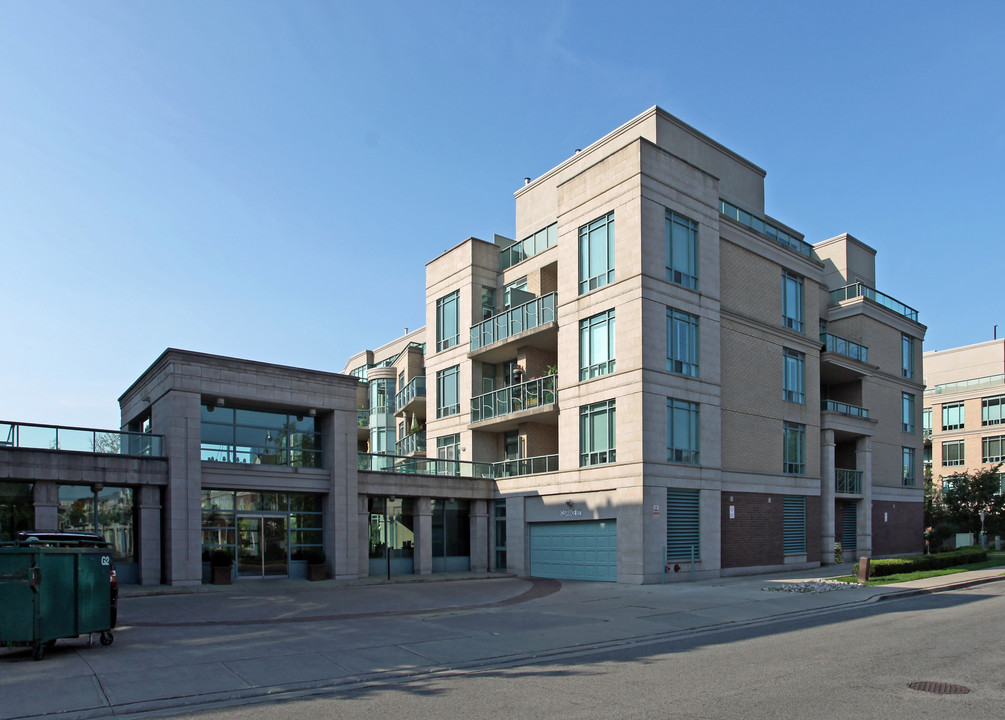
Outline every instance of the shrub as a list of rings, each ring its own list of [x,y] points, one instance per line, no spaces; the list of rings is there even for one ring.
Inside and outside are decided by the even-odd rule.
[[[219,549],[212,552],[210,556],[210,563],[212,567],[228,567],[232,566],[233,558],[230,551]]]
[[[901,558],[893,558],[872,560],[869,565],[869,577],[882,577],[897,574],[942,569],[967,564],[981,562],[987,560],[987,552],[984,548],[977,546],[969,546],[947,552]],[[857,562],[852,573],[857,576],[859,567]]]
[[[321,548],[310,548],[304,551],[304,558],[307,564],[312,565],[324,564],[326,561],[326,556],[324,552]]]

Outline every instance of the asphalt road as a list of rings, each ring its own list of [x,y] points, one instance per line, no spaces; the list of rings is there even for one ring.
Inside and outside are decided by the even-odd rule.
[[[728,718],[933,718],[1000,719],[1005,713],[1005,582],[994,582],[958,590],[824,611],[815,615],[779,619],[738,628],[719,628],[652,643],[637,643],[613,650],[571,650],[566,655],[540,662],[526,661],[507,667],[438,673],[344,687],[338,693],[254,704],[197,714],[201,720],[266,720],[393,717],[422,718]],[[918,681],[960,693],[938,694],[908,687]]]

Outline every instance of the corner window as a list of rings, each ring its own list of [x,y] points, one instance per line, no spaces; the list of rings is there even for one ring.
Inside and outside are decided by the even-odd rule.
[[[965,461],[964,448],[964,440],[956,440],[954,441],[946,441],[942,443],[942,466],[963,466]]]
[[[436,406],[437,418],[450,416],[459,413],[459,366],[454,366],[445,370],[436,372]]]
[[[783,442],[784,449],[783,470],[785,474],[802,475],[806,474],[806,457],[805,426],[801,424],[785,422]]]
[[[667,399],[667,420],[668,424],[667,443],[667,456],[668,462],[673,463],[696,465],[700,464],[699,445],[700,436],[699,407],[697,403],[689,402],[675,399]]]
[[[580,321],[580,380],[586,380],[614,372],[615,366],[615,314],[613,309],[584,320]]]
[[[915,395],[908,393],[902,393],[902,428],[903,432],[911,433],[915,433],[914,415],[915,417]]]
[[[698,279],[698,224],[694,221],[670,211],[666,210],[666,279],[670,281],[692,289],[697,289]]]
[[[581,407],[580,412],[580,466],[585,467],[594,465],[612,463],[616,461],[615,441],[616,437],[616,409],[614,399]]]
[[[614,281],[614,213],[612,212],[579,228],[579,294],[584,294]]]
[[[787,401],[805,405],[805,354],[797,351],[783,349],[783,398]]]
[[[804,332],[804,297],[803,278],[783,270],[782,277],[782,295],[783,325],[800,333]]]
[[[902,462],[903,466],[902,475],[902,485],[905,487],[915,487],[915,448],[904,447],[902,450]]]
[[[459,292],[456,291],[436,301],[436,348],[437,352],[457,345],[459,338],[459,313],[458,306]]]
[[[697,378],[699,374],[699,342],[698,317],[684,312],[667,308],[667,371]]]

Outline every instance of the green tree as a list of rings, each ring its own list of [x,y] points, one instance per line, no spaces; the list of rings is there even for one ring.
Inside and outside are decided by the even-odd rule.
[[[981,533],[982,527],[982,513],[984,514],[983,527],[987,534],[997,534],[1005,525],[1005,497],[1002,493],[1001,480],[999,476],[1001,464],[977,471],[970,471],[943,478],[942,504],[949,519],[963,532]]]

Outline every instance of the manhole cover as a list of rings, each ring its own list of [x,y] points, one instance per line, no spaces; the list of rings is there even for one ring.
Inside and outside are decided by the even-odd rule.
[[[951,683],[931,681],[916,681],[908,684],[908,687],[915,690],[928,692],[941,695],[948,694],[965,694],[970,692],[970,689],[961,685]]]

